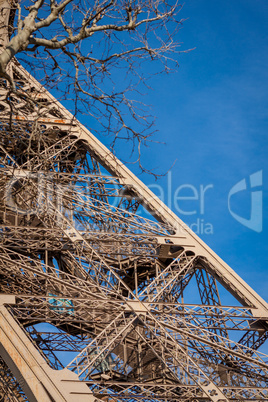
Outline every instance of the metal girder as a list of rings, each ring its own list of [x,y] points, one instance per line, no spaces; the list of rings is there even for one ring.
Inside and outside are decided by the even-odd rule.
[[[29,401],[50,401],[54,400],[65,401],[75,401],[74,393],[77,393],[79,387],[80,401],[88,400],[95,401],[88,388],[82,383],[78,387],[71,382],[77,377],[69,373],[66,369],[64,374],[65,382],[63,386],[60,372],[54,371],[48,367],[43,358],[38,352],[23,331],[17,324],[13,317],[9,313],[3,303],[14,304],[14,297],[3,295],[0,301],[0,350],[2,358],[11,371],[19,380],[21,388],[26,395]]]
[[[20,385],[5,362],[1,357],[0,359],[0,400],[4,402],[8,401],[17,402],[21,402],[26,400],[26,396],[22,390]]]
[[[95,137],[15,60],[9,66],[15,81],[19,82],[21,92],[32,96],[31,106],[21,97],[9,95],[7,84],[3,79],[0,83],[0,288],[2,303],[0,309],[0,372],[5,372],[0,383],[0,396],[9,400],[52,401],[198,401],[202,402],[253,401],[268,400],[268,371],[267,356],[256,350],[266,341],[268,334],[268,304],[205,244],[138,179]],[[237,306],[221,306],[219,282],[237,301]],[[191,303],[191,288],[199,295],[199,303]]]

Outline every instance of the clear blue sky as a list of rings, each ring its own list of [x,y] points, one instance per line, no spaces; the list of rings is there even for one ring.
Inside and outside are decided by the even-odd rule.
[[[178,73],[169,75],[159,75],[150,81],[153,90],[144,98],[144,102],[152,105],[151,113],[157,116],[155,140],[164,141],[167,145],[153,144],[143,151],[143,160],[146,168],[154,168],[161,173],[166,171],[176,162],[171,171],[172,189],[168,188],[168,179],[166,175],[156,183],[162,190],[152,187],[158,196],[163,191],[162,199],[186,222],[190,224],[211,247],[215,251],[264,298],[268,301],[267,249],[268,163],[266,155],[268,150],[267,123],[267,81],[268,69],[267,34],[268,0],[186,0],[180,17],[186,20],[177,38],[182,42],[181,51],[194,48],[191,52],[179,54],[178,58],[180,65]],[[253,203],[257,221],[255,229],[260,230],[260,219],[262,214],[263,230],[256,231],[244,226],[235,219],[228,210],[228,195],[235,184],[244,179],[249,188],[249,176],[257,172],[262,172],[263,185],[255,188],[259,193],[254,196],[263,198],[263,209],[258,201]],[[234,194],[231,199],[231,211],[243,219],[250,219],[251,207],[251,193],[249,189]],[[128,154],[127,145],[121,144],[118,150],[118,156],[126,159]],[[87,116],[79,116],[84,124],[90,127],[94,126],[94,119]],[[153,177],[143,174],[142,179],[147,185],[155,185]],[[178,197],[187,196],[196,197],[196,200],[177,200],[177,206],[174,200],[174,192]],[[202,204],[200,197],[204,188],[208,187]],[[139,173],[136,165],[129,165],[134,172]],[[103,142],[108,144],[108,138],[99,137]],[[204,233],[207,227],[209,234]],[[187,215],[179,211],[191,213]]]
[[[143,175],[142,180],[160,195],[163,190],[162,198],[183,220],[191,225],[209,245],[216,252],[255,290],[268,302],[267,248],[268,198],[268,169],[267,102],[268,63],[267,34],[268,0],[186,0],[180,17],[186,19],[178,37],[182,43],[181,50],[195,49],[179,56],[180,66],[177,74],[159,76],[150,82],[154,90],[143,100],[152,105],[152,111],[157,117],[155,140],[165,141],[166,145],[155,145],[143,150],[143,160],[148,168],[157,168],[157,172],[166,172],[176,160],[169,176],[162,177],[156,184],[151,176]],[[235,184],[244,180],[249,188],[249,177],[256,172],[262,172],[263,183],[258,188],[257,202],[253,212],[256,213],[255,231],[243,225],[233,217],[228,209],[228,195]],[[245,190],[232,195],[231,206],[232,212],[245,219],[249,219],[251,210],[251,191]],[[197,199],[173,201],[176,193],[181,197],[188,195]],[[122,144],[118,154],[126,158],[126,148]],[[201,202],[201,193],[205,186],[209,186]],[[80,120],[88,126],[88,118],[84,117]],[[130,165],[134,173],[138,172],[137,166]],[[259,203],[260,195],[263,199],[263,209]],[[203,233],[209,225],[209,234]],[[263,227],[260,232],[260,215]],[[177,205],[185,213],[179,213]],[[101,138],[106,144],[108,139]],[[171,181],[171,190],[167,184]]]
[[[268,301],[267,248],[267,214],[268,168],[267,153],[268,149],[267,122],[267,78],[268,73],[267,30],[268,6],[267,0],[217,0],[186,0],[180,18],[187,18],[179,35],[182,44],[181,49],[195,48],[192,52],[179,55],[180,67],[178,73],[167,76],[160,76],[151,83],[154,89],[145,100],[153,105],[153,112],[157,117],[157,132],[156,139],[165,141],[166,145],[153,145],[143,153],[147,167],[155,167],[165,172],[177,160],[172,170],[172,194],[182,185],[189,184],[196,189],[197,195],[189,188],[180,189],[179,196],[196,196],[198,200],[181,201],[180,210],[197,213],[190,215],[178,214],[184,221],[190,224],[203,221],[204,225],[210,223],[213,227],[213,234],[200,234],[203,239],[264,298]],[[232,187],[245,178],[249,187],[249,175],[259,171],[263,172],[263,186],[255,189],[263,192],[263,228],[260,233],[240,224],[228,211],[228,194]],[[233,212],[246,219],[250,219],[251,201],[251,194],[249,190],[232,195],[231,206]],[[204,195],[204,214],[200,209],[200,185],[212,185]],[[167,197],[167,177],[163,177],[157,184],[162,186]],[[154,182],[152,177],[145,176],[141,177],[148,185]],[[256,204],[259,216],[261,212],[260,205]],[[173,198],[172,209],[176,210]],[[200,225],[193,228],[201,231]]]

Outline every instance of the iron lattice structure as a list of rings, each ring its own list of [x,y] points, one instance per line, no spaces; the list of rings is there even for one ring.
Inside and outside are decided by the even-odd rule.
[[[31,97],[31,103],[11,94],[5,80],[0,83],[0,193],[0,287],[0,400],[5,401],[189,401],[215,402],[268,400],[268,357],[257,350],[268,337],[268,305],[226,264],[175,215],[15,60],[8,67],[22,93]],[[221,292],[230,293],[236,302],[235,306],[221,305]]]

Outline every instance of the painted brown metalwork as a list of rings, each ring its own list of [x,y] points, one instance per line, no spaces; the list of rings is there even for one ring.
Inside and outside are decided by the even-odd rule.
[[[7,81],[0,81],[0,292],[0,374],[0,395],[3,401],[190,401],[215,402],[268,400],[268,357],[257,350],[268,337],[268,305],[141,182],[15,60],[8,66],[15,81],[20,82],[20,92],[32,97],[30,103],[10,92]],[[220,297],[223,289],[234,297],[237,306],[222,306]]]

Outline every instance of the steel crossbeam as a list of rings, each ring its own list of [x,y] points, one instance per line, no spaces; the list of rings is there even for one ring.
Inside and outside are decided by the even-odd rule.
[[[104,360],[107,356],[107,352],[109,355],[114,348],[119,341],[118,338],[127,332],[137,319],[135,315],[131,315],[127,317],[124,312],[121,312],[112,322],[108,324],[102,332],[95,338],[76,356],[74,360],[66,366],[71,370],[77,372],[78,376],[81,377],[90,375],[91,371],[95,370],[94,364],[100,365],[100,359]]]
[[[139,295],[139,299],[144,301],[148,300],[152,302],[161,300],[162,293],[170,291],[175,282],[181,280],[188,272],[193,267],[193,263],[196,257],[191,252],[189,257],[187,254],[187,250],[178,257],[167,266],[165,270],[160,273]]]
[[[25,394],[23,392],[19,384],[16,380],[11,371],[2,358],[1,360],[0,358],[0,395],[1,401],[8,401],[21,402],[26,400]]]
[[[66,402],[77,400],[77,390],[84,386],[79,401],[137,401],[242,402],[268,400],[268,357],[257,350],[268,337],[268,305],[141,182],[15,60],[9,67],[15,80],[20,86],[21,96],[10,96],[5,81],[0,82],[0,196],[0,290],[6,301],[1,308],[2,316],[9,317],[19,346],[14,347],[2,336],[3,347],[15,356],[22,353],[22,378],[31,388],[20,389],[16,376],[20,375],[19,363],[13,364],[11,358],[0,349],[0,372],[7,370],[0,383],[0,396],[20,401],[33,399],[34,389],[43,381],[39,369],[44,368],[46,385],[54,395],[64,395]],[[239,302],[234,306],[221,306],[221,292],[218,282]],[[30,367],[30,355],[38,362],[35,373],[29,381],[26,367]],[[29,345],[29,356],[23,352],[25,343]],[[191,291],[199,302],[191,303]],[[30,107],[26,100],[27,96],[33,101]],[[71,362],[66,361],[68,353],[72,355]],[[49,380],[55,374],[56,381]],[[151,219],[146,218],[149,211]]]

